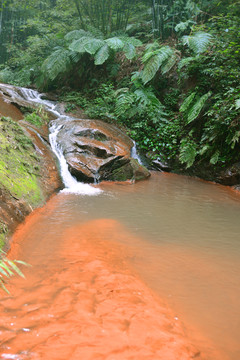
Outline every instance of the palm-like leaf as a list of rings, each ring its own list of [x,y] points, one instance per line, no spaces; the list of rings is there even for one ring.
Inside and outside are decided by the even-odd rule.
[[[147,52],[144,56],[142,60],[145,64],[142,75],[142,79],[144,83],[145,84],[151,80],[155,76],[157,72],[160,68],[161,67],[167,64],[167,63],[173,55],[174,57],[174,61],[173,61],[175,64],[175,55],[173,50],[168,46],[164,46],[152,52],[151,50]],[[167,69],[167,65],[165,69],[166,71]]]
[[[193,35],[185,36],[182,37],[183,44],[188,46],[196,55],[199,55],[207,50],[209,45],[210,45],[212,39],[212,35],[208,33],[204,32],[198,32]]]
[[[127,59],[132,60],[136,55],[136,50],[135,46],[130,43],[126,43],[123,48],[123,52],[124,52]]]
[[[68,41],[72,41],[77,40],[82,37],[93,37],[93,35],[89,32],[87,32],[83,30],[74,30],[70,32],[65,35],[65,39]]]
[[[93,55],[102,47],[105,45],[104,41],[99,39],[93,38],[94,39],[89,39],[89,41],[85,43],[84,48],[85,51],[90,54]]]
[[[53,81],[60,73],[64,73],[65,72],[69,69],[71,62],[71,53],[70,51],[63,48],[58,48],[60,49],[55,50],[44,62],[42,66],[42,72],[47,75],[49,79]]]
[[[113,38],[109,38],[105,40],[109,47],[114,50],[122,50],[124,46],[124,43],[120,38],[116,37],[111,37]]]
[[[212,92],[208,92],[208,93],[199,98],[196,102],[192,107],[188,113],[187,116],[187,122],[188,124],[195,120],[198,116],[203,108],[208,98],[210,97],[211,93]]]
[[[104,44],[96,53],[94,57],[94,61],[95,65],[101,65],[108,59],[110,54],[109,52],[109,48],[107,44]]]

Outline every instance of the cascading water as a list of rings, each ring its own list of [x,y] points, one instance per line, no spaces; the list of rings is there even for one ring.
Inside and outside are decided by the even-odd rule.
[[[84,195],[96,195],[102,192],[102,190],[91,185],[78,182],[71,174],[68,169],[68,166],[63,154],[57,142],[57,137],[58,133],[62,126],[56,124],[58,120],[63,119],[66,121],[72,119],[71,117],[67,117],[59,112],[57,109],[57,104],[53,102],[48,100],[42,99],[43,94],[38,93],[36,90],[29,89],[27,88],[13,87],[9,85],[1,84],[0,90],[8,95],[7,96],[16,101],[17,100],[24,101],[31,105],[35,107],[40,105],[44,107],[47,112],[55,116],[57,120],[53,120],[52,125],[50,128],[50,132],[49,138],[52,150],[57,157],[60,165],[60,170],[62,179],[65,186],[64,190],[62,192],[74,193]]]
[[[137,142],[133,141],[134,145],[131,150],[131,156],[132,158],[137,160],[138,161],[140,165],[144,165],[143,164],[138,154],[137,149],[136,143]]]

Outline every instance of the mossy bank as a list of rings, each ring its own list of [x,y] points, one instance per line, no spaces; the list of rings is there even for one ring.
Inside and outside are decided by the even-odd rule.
[[[35,142],[29,135],[25,129],[17,122],[7,117],[0,117],[0,248],[7,248],[9,235],[13,232],[18,224],[23,221],[26,216],[35,208],[44,204],[44,202],[57,185],[51,185],[51,190],[47,189],[45,181],[47,177],[51,182],[51,177],[48,170],[46,175],[46,164],[43,158],[43,151],[40,151]],[[55,170],[54,162],[51,170]]]

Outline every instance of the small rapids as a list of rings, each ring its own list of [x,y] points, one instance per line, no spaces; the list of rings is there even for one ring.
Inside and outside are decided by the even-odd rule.
[[[41,94],[35,90],[26,88],[17,87],[13,87],[9,85],[5,85],[1,84],[1,90],[5,89],[6,94],[13,100],[16,99],[25,102],[30,106],[37,107],[41,106],[50,114],[57,120],[52,120],[52,125],[50,128],[50,132],[49,138],[52,149],[58,159],[59,163],[61,176],[65,187],[62,192],[68,193],[72,193],[82,195],[98,195],[102,191],[95,186],[93,186],[79,182],[72,176],[68,169],[68,166],[65,159],[60,147],[57,142],[57,138],[58,132],[62,127],[57,124],[59,119],[63,119],[66,121],[71,120],[72,118],[61,113],[61,112],[58,108],[58,104],[52,101],[46,100],[42,98],[45,94]]]

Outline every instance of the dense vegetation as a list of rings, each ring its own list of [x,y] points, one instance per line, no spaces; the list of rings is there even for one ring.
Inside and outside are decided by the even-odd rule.
[[[186,168],[206,166],[222,168],[239,160],[240,141],[240,76],[239,72],[240,54],[240,21],[239,16],[240,2],[235,0],[144,0],[140,1],[130,0],[71,0],[67,2],[62,0],[3,0],[0,15],[0,81],[25,86],[35,86],[44,91],[55,91],[66,104],[66,111],[74,111],[79,107],[85,110],[88,116],[121,123],[149,157],[180,163]]]

